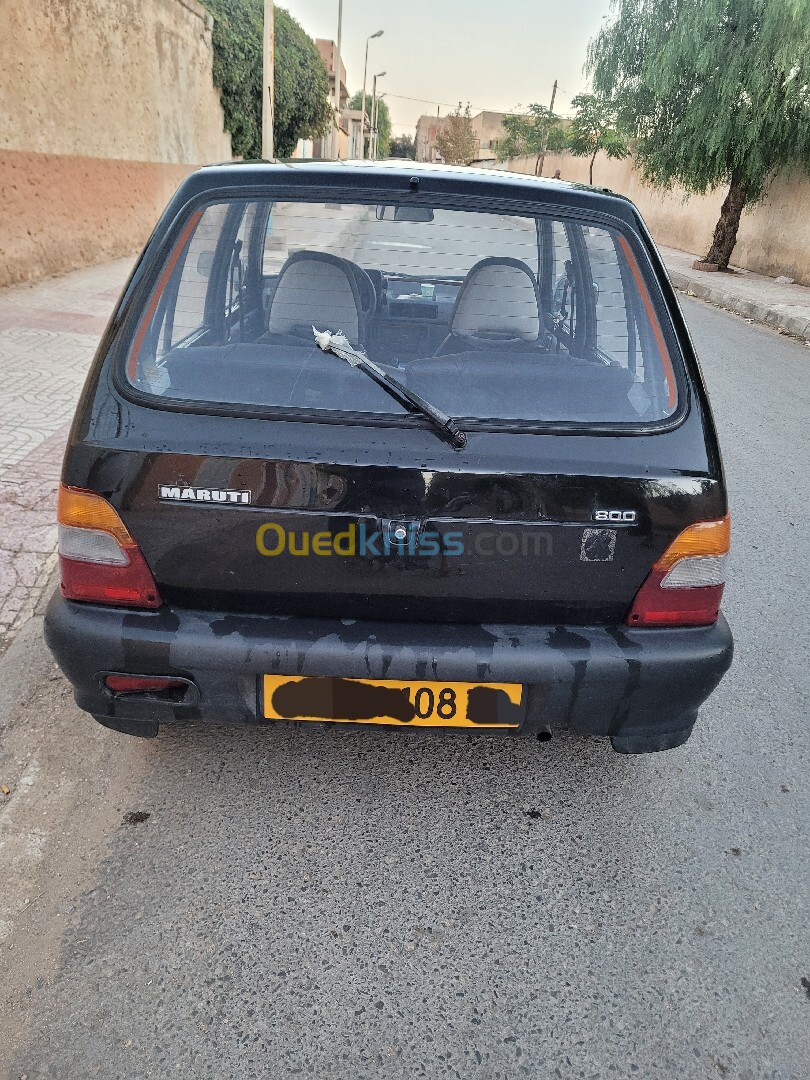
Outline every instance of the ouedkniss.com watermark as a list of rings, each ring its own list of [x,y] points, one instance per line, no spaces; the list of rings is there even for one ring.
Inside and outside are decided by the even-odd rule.
[[[389,529],[369,529],[364,523],[348,525],[344,531],[333,533],[326,531],[288,530],[277,523],[264,523],[256,530],[256,547],[262,556],[275,557],[286,554],[303,557],[356,556],[459,556],[471,549],[476,555],[507,557],[517,555],[551,557],[553,540],[548,532],[533,529],[530,533],[506,529],[476,531],[466,546],[462,532],[421,530],[413,524]]]

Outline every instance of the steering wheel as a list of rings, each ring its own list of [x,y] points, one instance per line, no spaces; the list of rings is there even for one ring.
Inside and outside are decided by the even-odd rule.
[[[377,294],[369,274],[358,265],[347,258],[345,262],[352,274],[359,293],[362,313],[367,316],[376,310],[377,302]]]

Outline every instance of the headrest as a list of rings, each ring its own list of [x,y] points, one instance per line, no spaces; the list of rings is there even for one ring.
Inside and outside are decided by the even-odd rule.
[[[460,288],[451,322],[451,334],[468,337],[493,335],[502,338],[519,338],[523,340],[536,340],[540,332],[539,299],[536,278],[528,265],[518,259],[490,257],[480,261],[471,268]]]
[[[355,345],[360,343],[362,326],[361,304],[356,282],[350,268],[342,258],[319,252],[302,251],[292,254],[282,267],[268,313],[268,333],[285,334],[301,332],[311,335],[311,326],[341,332]]]

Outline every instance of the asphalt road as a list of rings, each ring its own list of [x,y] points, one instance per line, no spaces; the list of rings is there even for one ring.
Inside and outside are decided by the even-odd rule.
[[[9,720],[3,739],[5,781],[12,789],[0,814],[3,943],[0,947],[1,1070],[13,1077],[142,1077],[487,1078],[806,1078],[810,1059],[808,880],[807,482],[810,349],[689,300],[685,308],[704,362],[724,448],[734,516],[734,550],[726,607],[737,641],[736,664],[702,713],[691,742],[674,752],[639,758],[619,757],[604,742],[561,736],[548,743],[370,730],[366,735],[305,729],[174,731],[148,743],[106,732],[77,710],[41,643],[35,618],[0,663],[0,714]]]

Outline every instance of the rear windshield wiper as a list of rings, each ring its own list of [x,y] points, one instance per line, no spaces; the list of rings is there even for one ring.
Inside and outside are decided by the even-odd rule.
[[[351,365],[361,370],[391,394],[428,418],[441,433],[449,437],[452,447],[457,450],[463,449],[467,443],[467,436],[456,424],[452,418],[402,384],[399,380],[385,371],[360,351],[354,348],[343,334],[330,331],[319,331],[313,326],[313,331],[316,343],[323,352],[331,352]]]

